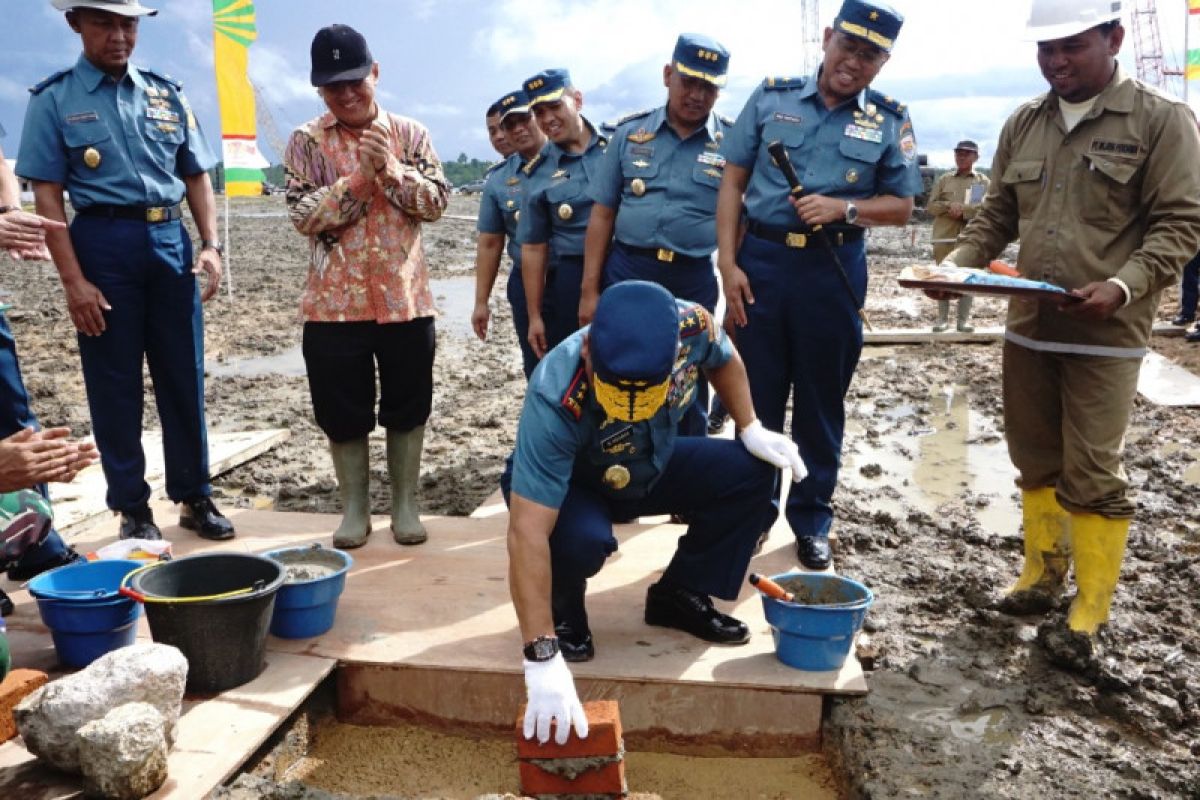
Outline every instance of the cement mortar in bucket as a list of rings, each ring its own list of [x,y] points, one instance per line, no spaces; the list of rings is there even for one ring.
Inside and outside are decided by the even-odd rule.
[[[285,582],[277,594],[270,629],[271,634],[283,638],[309,638],[320,635],[331,629],[334,623],[338,599],[343,591],[347,572],[353,564],[352,558],[343,551],[314,545],[279,549],[267,552],[264,556],[280,563],[285,568]]]
[[[851,650],[856,635],[861,628],[867,610],[874,600],[874,594],[863,584],[841,576],[822,573],[784,573],[771,578],[782,587],[796,596],[793,602],[762,595],[765,616],[771,627],[778,659],[789,666],[808,671],[826,671],[840,669]]]
[[[212,694],[241,685],[257,677],[265,667],[266,637],[277,591],[286,578],[281,564],[257,555],[234,553],[208,553],[153,564],[132,574],[123,592],[144,602],[153,641],[178,647],[188,661],[187,691]]]

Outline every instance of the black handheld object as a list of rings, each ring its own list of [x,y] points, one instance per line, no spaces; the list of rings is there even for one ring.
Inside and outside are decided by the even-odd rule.
[[[783,143],[779,140],[775,140],[767,144],[767,151],[776,165],[783,173],[785,178],[789,185],[791,193],[799,197],[803,189]]]
[[[852,300],[860,318],[868,330],[874,330],[851,284],[835,248],[820,224],[811,226],[813,233],[823,244],[838,270],[844,287]],[[767,150],[773,162],[782,172],[790,188],[790,194],[798,198],[802,195],[803,188],[781,140],[773,140],[767,144]]]

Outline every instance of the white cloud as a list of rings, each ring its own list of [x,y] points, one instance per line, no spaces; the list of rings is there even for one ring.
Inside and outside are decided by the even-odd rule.
[[[462,108],[450,104],[437,102],[430,103],[422,102],[417,102],[409,105],[403,113],[419,118],[426,117],[453,117],[460,116],[464,113]]]

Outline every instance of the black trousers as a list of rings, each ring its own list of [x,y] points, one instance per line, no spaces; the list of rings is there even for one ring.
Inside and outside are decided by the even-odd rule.
[[[403,432],[425,424],[431,412],[436,336],[433,317],[423,317],[407,322],[382,324],[371,321],[341,322],[305,322],[302,347],[316,422],[323,432],[334,442],[343,442],[366,437],[375,427],[376,374],[378,366],[379,388],[378,423],[389,430]]]

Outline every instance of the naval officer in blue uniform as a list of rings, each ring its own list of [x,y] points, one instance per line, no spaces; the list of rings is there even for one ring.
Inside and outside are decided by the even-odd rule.
[[[515,237],[524,197],[527,176],[522,168],[540,153],[547,140],[533,118],[526,92],[519,90],[507,94],[496,102],[498,123],[513,152],[489,172],[482,193],[477,223],[476,292],[471,324],[478,338],[485,341],[490,317],[489,299],[499,269],[502,252],[507,252],[513,264],[506,285],[506,296],[511,308],[526,380],[538,361],[528,339],[528,317],[521,269],[521,247]]]
[[[531,77],[522,84],[537,124],[549,140],[540,153],[522,168],[528,179],[525,189],[525,201],[516,236],[522,248],[522,268],[529,319],[528,339],[538,359],[577,329],[584,254],[584,239],[593,202],[587,191],[607,147],[607,141],[582,114],[583,93],[573,85],[568,70],[550,68]]]
[[[20,175],[32,181],[38,213],[51,219],[66,220],[63,193],[66,189],[76,213],[69,230],[49,232],[46,241],[60,276],[78,339],[94,433],[107,483],[107,505],[122,515],[121,537],[159,538],[148,504],[150,495],[141,443],[143,399],[142,363],[147,360],[162,428],[168,497],[182,504],[180,524],[214,540],[233,537],[233,525],[212,504],[204,410],[202,302],[216,295],[222,271],[213,190],[206,171],[216,163],[177,80],[131,63],[141,17],[157,13],[133,0],[52,0],[83,44],[76,65],[52,75],[32,89],[18,159]],[[182,223],[180,203],[185,195],[203,242],[194,265],[192,242]],[[202,295],[196,274],[207,277]]]
[[[902,103],[867,87],[887,61],[903,19],[889,6],[865,0],[845,0],[832,26],[823,32],[824,59],[816,74],[807,77],[765,80],[752,94],[721,147],[727,161],[717,206],[718,262],[729,312],[738,328],[738,345],[746,365],[756,409],[767,427],[782,427],[789,394],[793,404],[791,433],[805,459],[809,476],[789,493],[785,515],[797,540],[797,557],[806,568],[823,569],[831,563],[828,535],[832,522],[831,498],[837,482],[844,426],[843,400],[857,364],[863,341],[859,316],[867,286],[863,226],[906,224],[921,186],[912,124]],[[768,144],[781,141],[803,187],[800,199],[789,197],[789,184],[768,153]],[[853,296],[845,289],[832,253],[836,254],[852,285]]]
[[[618,121],[598,173],[589,186],[594,203],[587,232],[579,318],[582,325],[590,321],[601,287],[632,278],[658,282],[678,298],[696,301],[714,314],[718,298],[718,284],[711,256],[716,247],[715,211],[725,160],[718,148],[732,121],[711,111],[728,72],[729,53],[718,41],[704,35],[685,33],[678,37],[670,63],[663,66],[663,81],[668,91],[667,103],[659,108],[630,115]],[[705,435],[708,387],[701,382],[699,397],[685,418],[682,432],[688,435]]]
[[[530,380],[518,428],[515,452],[501,483],[511,509],[508,533],[511,590],[525,646],[525,675],[530,698],[524,734],[546,740],[551,717],[559,718],[558,737],[564,741],[579,703],[564,659],[584,662],[595,654],[583,599],[587,581],[617,547],[611,525],[643,515],[682,513],[692,520],[662,578],[648,589],[644,618],[648,624],[675,628],[718,644],[742,644],[750,638],[746,624],[715,609],[710,597],[736,598],[765,518],[777,468],[788,467],[798,479],[804,470],[794,444],[756,421],[742,363],[723,332],[701,305],[677,300],[659,284],[629,280],[607,289],[601,296],[591,325],[571,335],[543,358]],[[742,431],[740,441],[677,436],[677,424],[693,399],[702,371],[725,400]]]

